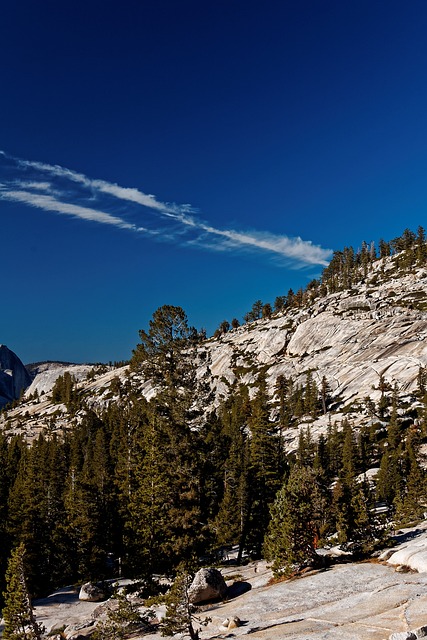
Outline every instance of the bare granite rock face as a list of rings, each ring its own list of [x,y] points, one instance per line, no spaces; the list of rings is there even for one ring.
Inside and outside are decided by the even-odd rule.
[[[20,397],[21,392],[27,388],[31,383],[31,377],[27,370],[17,355],[5,345],[0,345],[0,407]]]
[[[366,280],[349,289],[318,298],[304,308],[292,308],[231,330],[215,339],[211,338],[199,345],[195,359],[198,377],[208,389],[209,401],[203,404],[206,411],[212,411],[226,399],[235,383],[247,384],[252,397],[256,392],[256,381],[261,368],[266,372],[268,390],[272,396],[278,376],[292,377],[296,385],[305,384],[307,371],[311,371],[319,389],[324,375],[331,390],[329,408],[338,425],[344,414],[354,425],[369,424],[369,414],[362,414],[356,409],[351,416],[352,407],[368,396],[377,403],[382,392],[377,388],[380,376],[392,386],[398,384],[400,396],[407,396],[408,404],[414,404],[419,367],[427,367],[427,269],[421,268],[405,274],[397,272],[391,257],[373,263],[373,269]],[[152,386],[125,366],[87,379],[85,374],[79,377],[78,388],[82,390],[91,409],[100,412],[110,403],[120,401],[120,395],[116,387],[127,382],[149,399],[156,393]],[[62,412],[62,408],[49,403],[49,391],[57,371],[39,371],[29,391],[46,391],[37,404],[29,402],[8,413],[9,432],[36,437],[51,420],[49,415]],[[327,430],[328,415],[309,420],[312,436],[316,438]],[[287,451],[295,449],[300,427],[304,427],[303,419],[295,429],[288,429],[285,435]],[[57,421],[61,430],[67,419],[65,407]],[[0,430],[4,425],[6,418],[0,416]],[[26,414],[24,427],[22,418]]]
[[[35,367],[33,371],[34,378],[31,384],[27,390],[25,395],[31,395],[35,393],[39,395],[49,393],[52,389],[57,379],[62,376],[67,372],[78,381],[84,380],[93,367],[92,365],[54,362],[44,362]]]

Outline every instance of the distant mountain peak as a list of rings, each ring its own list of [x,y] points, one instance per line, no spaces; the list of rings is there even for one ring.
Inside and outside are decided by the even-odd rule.
[[[20,397],[21,392],[27,388],[31,383],[31,377],[24,365],[17,355],[4,344],[0,344],[0,407],[5,405]]]

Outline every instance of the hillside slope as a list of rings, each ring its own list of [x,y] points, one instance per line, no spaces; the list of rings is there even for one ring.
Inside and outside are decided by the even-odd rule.
[[[408,403],[414,402],[420,368],[427,367],[427,268],[415,268],[409,272],[401,272],[396,268],[395,259],[391,257],[374,262],[368,277],[349,289],[317,298],[310,304],[249,323],[200,344],[197,350],[197,377],[210,388],[208,408],[218,407],[238,384],[245,384],[254,393],[259,372],[265,370],[270,397],[273,397],[278,376],[284,376],[302,385],[310,371],[319,388],[324,376],[331,390],[328,410],[338,422],[344,414],[349,415],[357,422],[368,417],[359,405],[367,396],[377,403],[382,393],[379,387],[380,378],[391,389],[396,384],[401,399],[406,398]],[[53,372],[49,371],[49,384],[45,387],[46,372],[41,372],[34,380],[27,396],[37,389],[46,389],[46,393],[36,400],[28,400],[19,407],[0,418],[0,427],[7,423],[10,430],[28,430],[34,435],[52,421],[52,414],[57,415],[63,424],[67,413],[64,405],[51,405],[49,389],[53,383]],[[154,392],[149,383],[143,382],[137,373],[130,372],[128,366],[117,369],[95,371],[89,380],[81,379],[86,370],[80,373],[78,386],[90,407],[97,412],[119,397],[110,382],[116,377],[142,392],[148,399]],[[311,422],[314,432],[325,429],[330,416],[325,416],[301,418],[301,423]],[[294,431],[287,436],[291,448],[298,433]]]

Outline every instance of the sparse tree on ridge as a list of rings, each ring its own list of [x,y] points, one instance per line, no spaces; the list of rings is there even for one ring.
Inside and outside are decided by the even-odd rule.
[[[267,303],[263,305],[262,310],[262,317],[267,319],[271,318],[273,311],[270,303]]]
[[[286,306],[286,296],[281,295],[283,296],[277,296],[275,299],[274,306],[274,310],[275,312],[279,312],[284,310]]]

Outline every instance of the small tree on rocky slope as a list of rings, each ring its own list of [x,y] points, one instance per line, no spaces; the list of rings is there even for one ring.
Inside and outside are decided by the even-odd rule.
[[[162,636],[172,636],[178,633],[188,635],[191,640],[199,640],[199,633],[201,629],[196,627],[199,625],[206,625],[210,621],[209,617],[202,620],[194,614],[194,608],[190,601],[189,590],[192,580],[192,576],[188,572],[183,565],[181,565],[175,580],[166,598],[167,610],[162,629]]]
[[[277,576],[288,575],[308,564],[316,563],[318,559],[316,552],[316,542],[318,535],[320,516],[322,509],[322,496],[316,480],[316,474],[313,470],[306,467],[295,466],[292,470],[287,483],[280,489],[271,508],[271,519],[266,536],[264,546],[265,559],[272,562],[273,573]]]
[[[5,602],[5,606],[3,610],[3,615],[5,624],[3,634],[4,640],[41,640],[44,628],[36,622],[36,619],[32,608],[31,601],[26,582],[24,566],[25,546],[21,543],[14,551],[11,556],[6,574],[6,590],[4,594]]]

